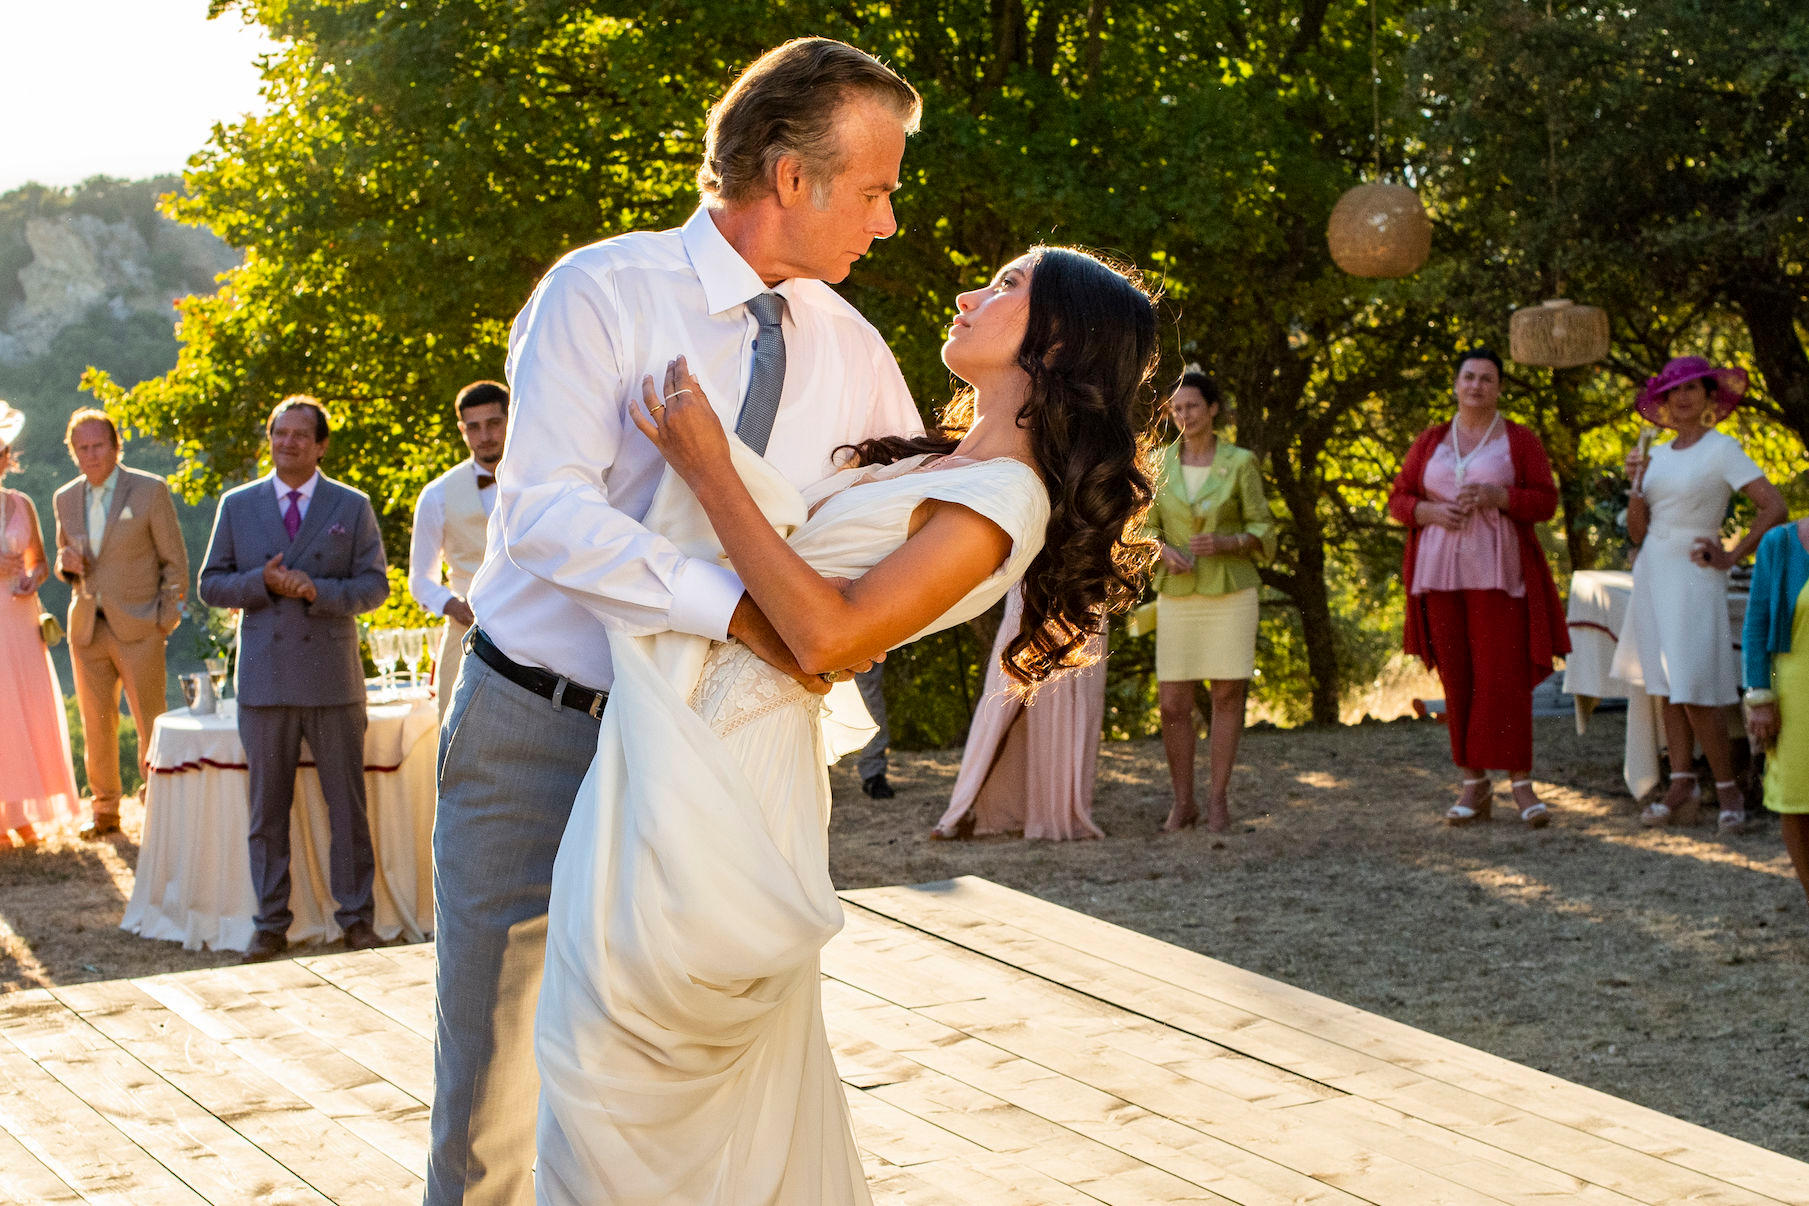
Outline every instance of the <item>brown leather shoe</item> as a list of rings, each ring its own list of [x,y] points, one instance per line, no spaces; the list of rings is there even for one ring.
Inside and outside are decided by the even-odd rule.
[[[359,920],[346,927],[344,934],[344,945],[347,951],[354,951],[376,949],[384,944],[375,932],[370,922]]]
[[[108,835],[120,832],[120,822],[117,815],[97,815],[84,824],[78,832],[80,837],[85,840],[97,840]]]
[[[285,935],[272,931],[259,930],[254,933],[250,946],[239,961],[243,964],[255,964],[269,961],[283,955],[288,948],[288,943]]]

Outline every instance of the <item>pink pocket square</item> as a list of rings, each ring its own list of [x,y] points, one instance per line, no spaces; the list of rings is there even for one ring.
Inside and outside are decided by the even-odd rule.
[[[348,531],[341,523],[334,523],[328,530],[328,535],[333,536],[344,536],[349,535]]]

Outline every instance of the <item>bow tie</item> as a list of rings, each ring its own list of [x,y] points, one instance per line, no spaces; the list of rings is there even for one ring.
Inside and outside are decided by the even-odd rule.
[[[481,472],[477,474],[477,486],[480,491],[492,487],[496,484],[496,478],[492,475]]]

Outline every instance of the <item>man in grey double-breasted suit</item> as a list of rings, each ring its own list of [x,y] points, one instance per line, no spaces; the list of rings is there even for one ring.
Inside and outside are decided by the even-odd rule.
[[[331,830],[330,883],[349,950],[378,945],[372,925],[374,861],[367,818],[363,764],[366,721],[364,678],[355,616],[381,606],[388,594],[384,552],[373,509],[366,495],[322,476],[317,469],[331,433],[326,410],[316,399],[300,394],[279,402],[266,425],[275,472],[222,496],[199,584],[199,597],[209,605],[241,609],[238,674],[238,730],[246,751],[250,782],[249,862],[257,903],[256,930],[246,962],[266,960],[285,951],[290,922],[290,818],[301,742],[305,736],[316,763]]]

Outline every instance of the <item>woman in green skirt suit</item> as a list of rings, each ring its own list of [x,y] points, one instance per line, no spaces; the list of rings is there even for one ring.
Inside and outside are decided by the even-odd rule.
[[[1203,372],[1185,372],[1167,404],[1181,435],[1165,449],[1146,530],[1162,546],[1154,578],[1157,593],[1157,672],[1162,733],[1173,785],[1173,806],[1162,830],[1174,832],[1194,826],[1199,818],[1194,789],[1195,732],[1193,722],[1195,684],[1210,682],[1210,789],[1206,814],[1208,830],[1221,833],[1230,827],[1228,788],[1244,721],[1247,684],[1253,673],[1258,619],[1259,578],[1253,558],[1274,555],[1274,525],[1263,491],[1256,456],[1216,435],[1221,399],[1215,383]]]

